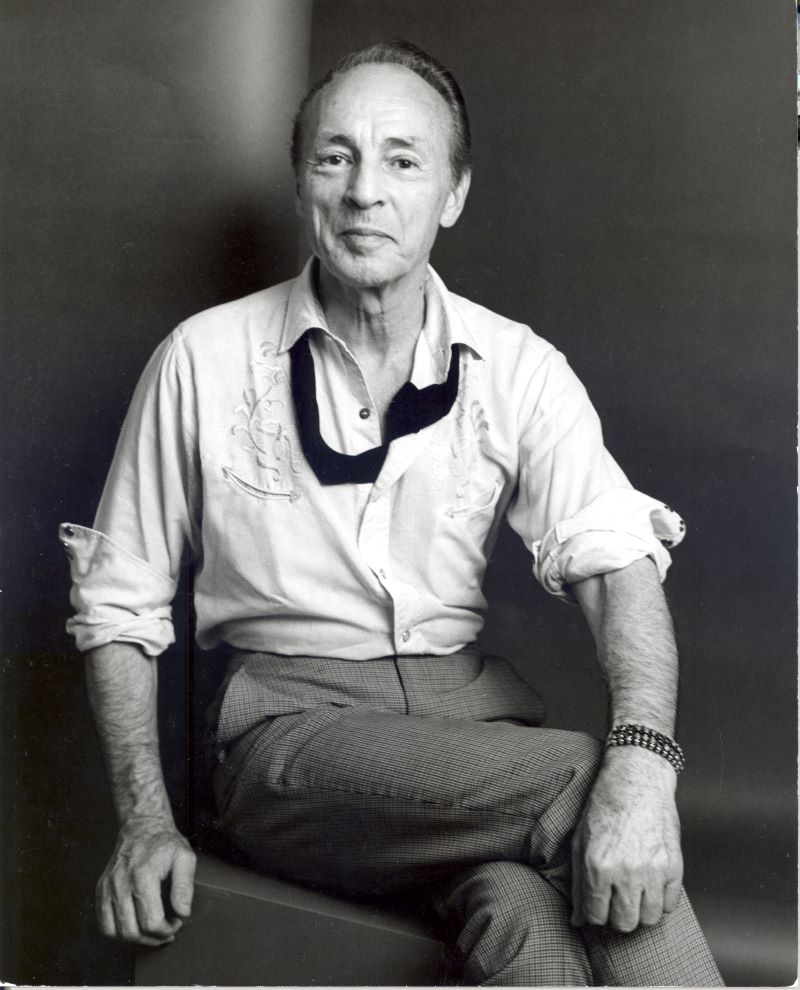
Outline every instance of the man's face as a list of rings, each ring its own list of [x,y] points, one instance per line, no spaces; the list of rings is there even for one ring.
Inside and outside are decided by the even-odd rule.
[[[328,274],[341,284],[356,289],[391,289],[424,273],[439,225],[451,226],[460,215],[468,185],[468,177],[453,189],[450,166],[450,115],[444,99],[429,85],[412,71],[396,65],[364,65],[336,77],[317,96],[307,115],[298,180],[298,209],[312,250],[318,255]]]

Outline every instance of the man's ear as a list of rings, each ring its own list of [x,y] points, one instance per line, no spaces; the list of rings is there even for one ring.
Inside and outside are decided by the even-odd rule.
[[[452,227],[458,220],[462,212],[471,183],[471,174],[470,170],[465,170],[460,180],[450,191],[440,220],[440,225],[445,228]]]

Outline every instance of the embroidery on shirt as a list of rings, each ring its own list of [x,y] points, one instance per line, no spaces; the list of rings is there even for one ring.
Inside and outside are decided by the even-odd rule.
[[[466,370],[462,375],[462,385],[454,407],[456,413],[448,422],[449,437],[433,443],[434,452],[432,471],[432,483],[435,490],[442,490],[448,479],[456,479],[456,498],[462,500],[468,492],[474,469],[481,458],[484,436],[489,430],[489,424],[482,404],[478,399],[470,398],[475,377],[471,370]],[[460,501],[446,510],[451,515],[460,511],[464,504]]]
[[[500,493],[501,487],[499,482],[488,489],[480,493],[477,498],[466,504],[461,504],[456,508],[447,508],[446,515],[451,518],[467,516],[483,512],[488,509],[494,506]]]
[[[231,435],[242,435],[245,441],[241,446],[242,450],[254,455],[255,462],[267,479],[266,486],[255,485],[243,478],[229,467],[223,467],[223,476],[254,497],[265,499],[280,498],[293,502],[303,494],[293,483],[294,477],[301,473],[301,460],[298,454],[298,442],[293,432],[282,420],[290,404],[290,387],[285,373],[277,361],[277,349],[271,342],[261,344],[262,359],[252,362],[251,369],[255,384],[243,390],[243,405],[237,406],[234,413],[243,420],[231,428]]]
[[[255,497],[264,499],[279,498],[285,498],[292,502],[296,501],[302,494],[299,490],[295,489],[288,491],[270,491],[258,488],[250,484],[236,474],[229,468],[223,467],[223,475],[226,479],[230,480],[243,490],[247,492]]]

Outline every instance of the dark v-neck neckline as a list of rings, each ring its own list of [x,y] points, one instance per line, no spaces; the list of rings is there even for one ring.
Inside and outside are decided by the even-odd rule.
[[[458,392],[459,378],[459,350],[456,344],[452,345],[448,375],[444,383],[418,388],[409,381],[400,388],[391,401],[387,410],[384,443],[354,455],[343,454],[331,448],[321,435],[319,407],[316,394],[316,373],[309,342],[313,328],[304,333],[290,349],[290,368],[292,392],[303,454],[322,485],[373,483],[377,479],[392,441],[408,434],[415,433],[445,417],[452,407]]]

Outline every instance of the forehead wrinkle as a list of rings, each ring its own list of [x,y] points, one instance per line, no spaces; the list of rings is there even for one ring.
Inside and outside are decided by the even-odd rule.
[[[430,142],[425,138],[414,134],[407,136],[390,136],[380,140],[380,147],[384,149],[391,149],[395,148],[413,150],[429,148]],[[357,145],[356,139],[342,132],[322,130],[317,136],[317,144],[339,144],[355,149]]]
[[[340,140],[353,149],[360,145],[360,137],[350,126],[363,110],[371,120],[368,125],[365,118],[357,122],[357,129],[366,124],[371,133],[367,140],[374,146],[391,147],[389,141],[396,141],[395,147],[414,147],[426,151],[437,143],[437,136],[444,131],[448,160],[452,153],[453,125],[450,112],[444,99],[430,84],[405,67],[390,65],[365,65],[356,67],[333,79],[316,96],[305,124],[307,138],[314,146],[323,141]],[[417,128],[421,125],[426,131],[429,127],[432,132],[427,138],[421,136]],[[421,123],[408,119],[409,110]]]

